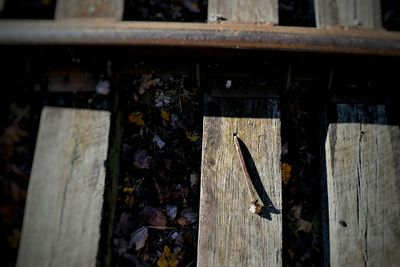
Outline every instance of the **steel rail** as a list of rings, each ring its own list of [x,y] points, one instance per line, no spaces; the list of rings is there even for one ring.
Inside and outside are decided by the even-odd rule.
[[[338,28],[322,29],[299,27],[274,26],[257,24],[194,23],[154,22],[119,22],[107,20],[91,19],[50,21],[32,21],[6,20],[0,21],[0,45],[103,45],[126,46],[161,46],[207,48],[247,49],[327,53],[400,56],[400,32],[389,32],[382,29],[370,29]]]

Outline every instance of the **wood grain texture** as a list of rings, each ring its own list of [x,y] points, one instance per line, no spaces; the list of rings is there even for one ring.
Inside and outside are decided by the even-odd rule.
[[[17,266],[96,266],[96,260],[99,244],[105,180],[105,162],[107,157],[108,141],[110,126],[110,113],[105,111],[95,111],[45,107],[42,113],[31,176],[29,186]]]
[[[122,20],[124,4],[124,0],[57,0],[56,7],[56,19],[84,18],[107,18],[117,20]]]
[[[330,260],[331,266],[398,266],[400,259],[398,251],[400,244],[400,170],[399,164],[400,154],[400,131],[398,125],[386,125],[385,106],[370,106],[339,104],[336,109],[339,123],[331,124],[328,129],[328,134],[325,146],[326,150],[328,202],[329,214]]]
[[[280,134],[280,125],[278,100],[252,99],[245,99],[218,99],[213,103],[206,103],[206,115],[203,120],[203,142],[199,230],[198,253],[198,266],[281,266],[282,231],[281,204],[281,183],[280,160],[281,147]],[[244,155],[246,161],[258,195],[265,206],[272,205],[262,216],[252,214],[248,211],[251,200],[241,168],[239,157],[235,148],[233,136],[235,132],[249,150]],[[214,105],[215,116],[208,111]]]
[[[316,21],[318,29],[319,28],[338,25],[339,26],[357,26],[369,28],[378,28],[382,25],[380,0],[315,0]]]
[[[234,22],[261,22],[269,23],[278,24],[278,0],[209,0],[208,5],[208,21],[213,22],[217,21],[221,19]]]

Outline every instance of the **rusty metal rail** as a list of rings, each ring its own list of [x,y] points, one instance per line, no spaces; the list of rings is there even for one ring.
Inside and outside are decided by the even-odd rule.
[[[379,29],[332,28],[328,29],[322,29],[299,27],[288,27],[257,24],[224,24],[180,23],[140,22],[119,22],[101,19],[87,19],[75,20],[51,21],[20,21],[12,20],[0,22],[0,45],[108,45],[131,46],[161,46],[207,48],[249,49],[309,52],[372,55],[400,56],[400,32],[389,32]]]

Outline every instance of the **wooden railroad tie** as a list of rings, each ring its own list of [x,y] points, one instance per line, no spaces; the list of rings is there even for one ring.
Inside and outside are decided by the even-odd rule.
[[[317,29],[273,26],[279,23],[277,0],[230,1],[226,0],[209,0],[208,24],[194,24],[122,22],[123,1],[74,1],[59,0],[56,9],[56,22],[30,22],[12,21],[0,22],[0,44],[51,44],[166,46],[201,48],[242,48],[310,52],[400,56],[400,34],[381,30],[380,3],[376,0],[361,1],[315,0]],[[198,253],[197,266],[257,266],[274,267],[282,265],[282,197],[280,165],[281,141],[280,101],[267,93],[238,95],[224,98],[221,87],[214,87],[205,92]],[[109,159],[110,112],[55,108],[45,108],[42,114],[28,194],[21,243],[18,258],[18,266],[95,266],[101,256],[100,245],[103,223],[113,217],[102,217],[106,176],[104,162]],[[323,180],[326,192],[325,199],[327,219],[325,238],[324,262],[326,266],[398,266],[400,255],[397,250],[400,245],[399,179],[400,137],[399,125],[388,125],[385,105],[336,104],[332,114],[339,119],[329,122],[324,148],[326,175]],[[248,190],[235,149],[233,134],[239,135],[245,151],[244,156],[255,190],[266,209],[258,215],[248,213]],[[57,84],[60,78],[56,75],[54,79]],[[78,81],[87,79],[78,75]]]

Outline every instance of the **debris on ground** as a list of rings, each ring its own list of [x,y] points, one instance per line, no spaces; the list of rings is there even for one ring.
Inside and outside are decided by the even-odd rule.
[[[200,159],[201,153],[202,111],[201,94],[186,75],[162,75],[144,74],[127,81],[125,112],[126,116],[125,131],[123,142],[122,165],[120,183],[118,189],[118,199],[113,241],[117,266],[195,266],[198,220]]]

